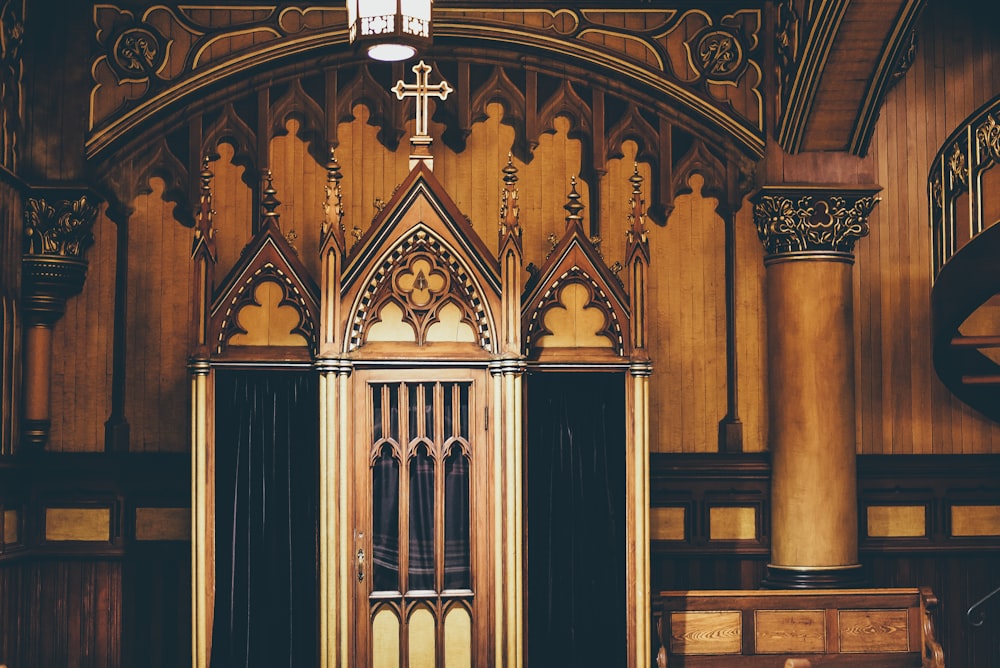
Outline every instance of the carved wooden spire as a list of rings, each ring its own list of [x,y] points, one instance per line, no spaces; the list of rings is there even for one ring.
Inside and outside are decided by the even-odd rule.
[[[632,314],[630,327],[632,356],[633,362],[648,362],[646,350],[646,278],[650,261],[650,256],[645,219],[644,200],[642,194],[643,179],[638,170],[638,165],[636,161],[633,173],[629,180],[632,185],[632,191],[629,201],[628,227],[626,233],[626,277]]]
[[[642,187],[643,179],[638,170],[637,161],[634,165],[634,171],[629,180],[632,185],[632,191],[629,203],[630,211],[628,217],[629,225],[627,231],[627,254],[631,254],[632,248],[636,245],[643,246],[648,261],[648,248],[647,233],[645,225],[645,202],[642,196]]]
[[[276,197],[276,191],[273,185],[272,171],[268,169],[265,175],[265,186],[263,190],[263,195],[261,203],[263,220],[264,224],[266,224],[273,221],[276,227],[280,228],[279,219],[279,215],[275,210],[281,203]]]
[[[501,197],[498,258],[500,263],[501,277],[501,297],[504,316],[501,320],[502,324],[502,343],[504,355],[517,358],[521,352],[521,321],[520,314],[521,280],[523,257],[521,238],[522,232],[519,221],[519,195],[516,185],[518,180],[517,169],[513,163],[512,154],[508,153],[507,163],[503,170],[503,186]]]
[[[343,221],[345,215],[341,182],[343,176],[340,165],[335,156],[335,149],[331,145],[327,167],[327,180],[324,187],[325,197],[323,206],[325,215],[321,230],[320,247],[323,248],[332,241],[342,253],[345,249],[345,227]]]
[[[213,199],[211,184],[214,174],[209,167],[209,158],[206,154],[202,162],[202,168],[199,174],[200,182],[200,193],[199,208],[195,227],[192,251],[192,257],[196,256],[201,252],[205,252],[211,260],[215,260],[215,251],[213,217],[215,212],[212,207]]]
[[[215,174],[209,169],[209,156],[204,156],[200,173],[200,201],[195,228],[192,252],[192,264],[193,278],[192,285],[193,295],[192,340],[193,348],[191,352],[193,358],[203,359],[208,357],[209,314],[214,288],[214,271],[217,259],[214,236],[211,182]]]
[[[500,244],[503,245],[504,239],[508,236],[514,236],[519,240],[521,236],[521,229],[519,223],[519,193],[516,186],[518,179],[517,170],[512,161],[512,153],[508,153],[508,160],[506,165],[503,169],[503,179],[504,185],[501,195],[500,224]]]
[[[567,197],[569,199],[563,208],[569,213],[566,218],[567,230],[576,224],[582,231],[582,218],[581,213],[585,207],[580,201],[582,199],[580,194],[576,191],[576,176],[571,176],[571,190]]]

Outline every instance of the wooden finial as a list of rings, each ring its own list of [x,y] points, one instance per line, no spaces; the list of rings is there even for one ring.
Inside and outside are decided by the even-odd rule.
[[[340,181],[344,178],[340,166],[335,156],[335,149],[331,145],[329,159],[327,165],[327,182],[324,187],[326,197],[323,208],[327,215],[323,225],[323,235],[329,232],[328,228],[331,224],[341,233],[345,229],[342,221],[345,214],[342,202],[343,198]]]
[[[261,204],[265,221],[272,220],[277,224],[280,215],[274,210],[282,203],[276,197],[276,191],[273,186],[272,171],[268,169],[265,175],[266,184],[263,193]]]
[[[635,243],[643,244],[647,243],[645,224],[644,202],[641,188],[643,179],[638,170],[638,163],[635,161],[633,175],[628,179],[632,185],[632,192],[629,201],[628,227],[626,231],[628,245]]]
[[[506,165],[503,169],[503,177],[504,187],[501,193],[500,224],[500,233],[501,239],[508,234],[520,235],[518,193],[516,186],[517,180],[517,168],[513,165],[512,154],[508,152],[508,160]]]
[[[214,212],[212,208],[212,201],[211,182],[214,176],[213,172],[209,168],[210,157],[206,155],[203,159],[201,170],[199,174],[200,182],[200,200],[195,229],[195,244],[197,245],[199,239],[203,237],[210,240],[214,233],[212,225],[212,219]]]
[[[210,198],[211,188],[211,181],[215,174],[209,169],[210,159],[208,155],[203,157],[202,168],[199,175],[200,176],[202,197],[209,196]]]
[[[568,196],[568,202],[564,205],[564,209],[568,212],[566,219],[567,227],[574,224],[582,225],[582,217],[580,214],[585,207],[580,201],[582,199],[576,188],[576,176],[571,176],[571,190]]]

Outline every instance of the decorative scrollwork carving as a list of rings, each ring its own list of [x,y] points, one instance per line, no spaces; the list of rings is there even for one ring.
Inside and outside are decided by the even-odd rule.
[[[960,145],[956,143],[953,147],[948,159],[948,167],[953,179],[957,182],[967,186],[968,182],[968,163],[967,158]]]
[[[97,218],[98,208],[95,202],[85,194],[76,198],[48,200],[43,197],[30,196],[26,198],[23,211],[25,255],[36,255],[59,256],[77,259],[84,259],[84,253],[94,242],[92,230]]]
[[[1000,162],[1000,124],[998,124],[996,119],[992,114],[986,116],[985,120],[976,130],[976,138],[980,152],[984,153],[994,162]]]
[[[780,192],[764,189],[754,199],[754,217],[760,239],[769,256],[808,252],[852,253],[857,240],[868,234],[868,217],[878,200],[873,191],[864,192],[804,194],[792,191]]]
[[[701,76],[711,81],[737,81],[746,67],[746,48],[743,44],[739,32],[723,26],[705,28],[695,35],[686,43],[691,59],[692,65]]]
[[[121,74],[128,78],[135,78],[146,79],[155,77],[157,71],[164,60],[166,48],[160,44],[161,40],[151,27],[134,27],[120,34],[116,40],[112,50],[114,64]]]

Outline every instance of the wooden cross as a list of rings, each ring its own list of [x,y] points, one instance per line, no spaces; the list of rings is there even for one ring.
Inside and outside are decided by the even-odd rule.
[[[391,90],[395,93],[398,100],[403,100],[407,97],[415,97],[416,117],[416,125],[415,136],[420,137],[428,137],[428,99],[432,96],[444,101],[453,90],[447,81],[443,80],[439,83],[432,86],[428,82],[429,74],[433,69],[422,60],[411,69],[416,73],[416,84],[408,84],[400,79]]]

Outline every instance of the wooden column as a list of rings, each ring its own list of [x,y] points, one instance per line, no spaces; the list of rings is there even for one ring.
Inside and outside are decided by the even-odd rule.
[[[874,188],[810,186],[763,187],[753,198],[755,223],[766,252],[770,424],[772,464],[772,550],[765,585],[776,588],[856,587],[865,581],[858,561],[857,526],[854,335],[852,274],[854,243],[868,233],[867,217],[877,201]]]
[[[98,213],[97,200],[89,191],[77,188],[32,189],[25,198],[23,210],[24,222],[25,250],[22,259],[22,281],[24,324],[23,408],[22,439],[28,447],[43,448],[48,439],[51,422],[51,385],[52,329],[64,313],[67,299],[82,291],[87,271],[86,251],[93,242],[92,230]]]

